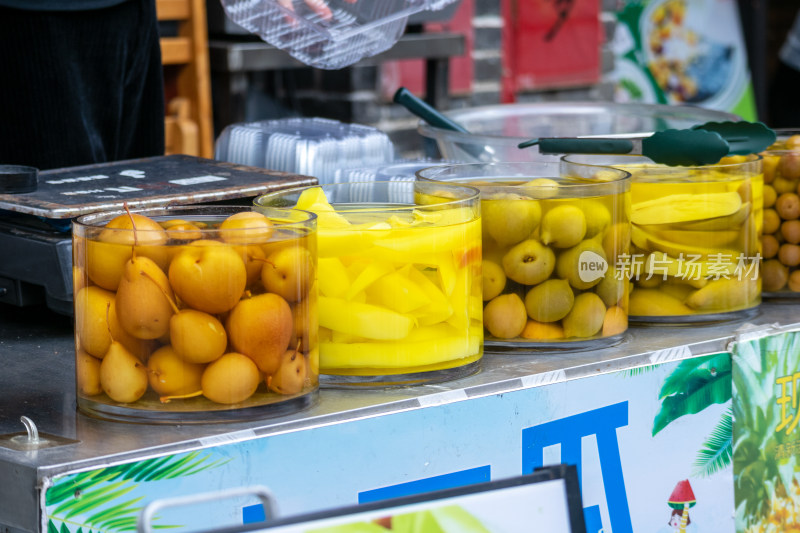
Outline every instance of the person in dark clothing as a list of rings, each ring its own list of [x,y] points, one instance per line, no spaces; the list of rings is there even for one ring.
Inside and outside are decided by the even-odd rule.
[[[164,154],[164,89],[157,20],[154,0],[0,0],[0,164],[26,165],[46,169],[114,161]]]

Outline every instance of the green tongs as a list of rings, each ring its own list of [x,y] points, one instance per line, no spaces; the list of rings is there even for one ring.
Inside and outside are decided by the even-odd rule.
[[[697,166],[717,163],[721,158],[731,155],[745,155],[761,152],[775,142],[776,133],[761,122],[738,122],[726,121],[701,124],[688,129],[670,129],[657,132],[647,137],[588,137],[566,138],[541,138],[529,140],[519,144],[519,149],[537,145],[542,154],[562,154],[566,153],[643,155],[658,163],[673,166]]]

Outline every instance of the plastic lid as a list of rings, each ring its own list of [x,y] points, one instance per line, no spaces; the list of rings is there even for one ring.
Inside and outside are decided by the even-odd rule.
[[[10,194],[27,193],[35,191],[38,186],[38,169],[34,167],[17,165],[0,165],[0,194]]]

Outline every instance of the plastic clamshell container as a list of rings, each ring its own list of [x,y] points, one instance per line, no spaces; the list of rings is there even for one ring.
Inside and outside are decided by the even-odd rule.
[[[487,349],[576,349],[606,346],[620,342],[628,325],[628,280],[614,267],[629,247],[630,180],[627,172],[611,168],[561,162],[532,163],[480,163],[433,167],[417,172],[420,179],[472,185],[481,191],[483,254],[482,267],[485,339]]]
[[[778,129],[776,142],[763,153],[764,181],[764,204],[762,250],[764,261],[762,265],[763,297],[773,299],[800,299],[800,238],[800,178],[800,129]]]
[[[466,128],[471,133],[463,133],[442,129],[420,121],[417,131],[425,137],[435,140],[443,158],[463,162],[497,162],[558,161],[560,156],[543,154],[535,147],[519,149],[517,144],[534,138],[547,137],[606,136],[613,135],[642,136],[666,129],[682,129],[710,121],[740,121],[741,117],[725,112],[689,106],[672,106],[656,104],[638,104],[583,102],[549,102],[545,103],[522,103],[485,106],[449,111],[445,115]]]
[[[229,125],[221,133],[215,145],[215,158],[222,161],[282,171],[314,176],[322,183],[333,183],[339,170],[345,168],[383,165],[393,160],[394,148],[387,134],[375,128],[359,124],[350,124],[322,118],[291,118]]]
[[[206,206],[101,213],[82,216],[73,223],[73,246],[77,403],[80,410],[95,417],[131,422],[196,423],[242,420],[289,413],[310,405],[319,387],[318,373],[316,267],[316,218],[312,213],[285,209],[266,209],[257,214],[247,207]]]
[[[286,190],[256,198],[256,209],[293,206],[318,213],[320,375],[322,387],[392,386],[440,382],[464,376],[477,370],[483,353],[483,339],[480,268],[481,246],[479,192],[470,186],[407,182],[352,182]]]
[[[375,55],[390,48],[403,34],[409,16],[425,10],[439,10],[456,0],[382,0],[378,1],[346,0],[221,0],[225,11],[232,21],[276,47],[285,51],[304,64],[323,69],[337,69],[348,66],[363,58]]]
[[[658,165],[646,158],[631,156],[587,156],[569,155],[564,159],[571,162],[593,162],[617,167],[631,172],[631,251],[623,266],[629,273],[632,286],[629,302],[630,319],[637,322],[671,324],[726,321],[751,316],[761,302],[762,279],[760,273],[764,186],[761,155],[730,156],[713,165],[692,167]]]

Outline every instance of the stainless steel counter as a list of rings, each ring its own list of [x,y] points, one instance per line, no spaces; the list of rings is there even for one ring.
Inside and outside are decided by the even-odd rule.
[[[692,327],[662,327],[632,328],[624,341],[616,346],[596,351],[486,354],[480,371],[471,376],[445,384],[382,390],[321,390],[315,404],[306,410],[289,416],[246,423],[202,425],[136,425],[95,420],[76,412],[74,385],[74,358],[71,319],[40,308],[21,308],[0,305],[0,355],[2,362],[0,405],[0,435],[25,431],[19,417],[27,416],[35,422],[40,432],[78,441],[70,444],[32,451],[17,451],[0,445],[0,523],[22,530],[38,531],[38,494],[43,479],[57,474],[207,446],[216,441],[236,439],[236,432],[247,430],[248,434],[260,436],[305,429],[365,417],[372,417],[472,397],[498,394],[518,389],[595,375],[695,355],[724,351],[738,329],[749,324],[769,324],[794,325],[800,323],[800,306],[783,304],[764,304],[754,316],[733,323]]]

